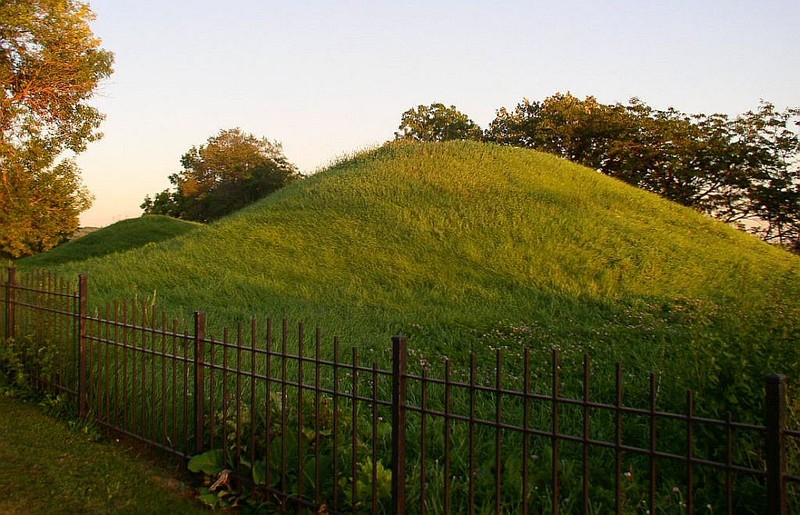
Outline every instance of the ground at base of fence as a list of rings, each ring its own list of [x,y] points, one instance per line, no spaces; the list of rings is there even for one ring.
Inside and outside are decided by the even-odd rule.
[[[106,513],[122,511],[132,513],[204,513],[203,507],[189,497],[190,493],[163,464],[134,455],[115,441],[95,442],[89,431],[72,428],[66,423],[43,414],[39,407],[19,399],[0,395],[0,462],[7,464],[0,468],[0,513],[43,513],[56,511],[66,513]]]

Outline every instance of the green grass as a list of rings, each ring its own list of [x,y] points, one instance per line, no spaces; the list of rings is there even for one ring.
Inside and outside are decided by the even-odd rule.
[[[120,444],[97,442],[88,434],[47,417],[35,406],[3,394],[0,398],[0,460],[5,465],[0,468],[0,512],[5,513],[203,513],[202,507],[187,497],[181,484],[173,478],[176,472],[148,459],[136,458]]]
[[[687,387],[696,390],[697,415],[721,417],[731,409],[737,421],[763,421],[763,384],[766,373],[785,373],[795,385],[800,371],[797,344],[800,338],[800,259],[702,215],[574,164],[535,151],[468,142],[439,144],[392,144],[348,158],[227,218],[164,241],[101,256],[46,265],[60,275],[90,274],[90,304],[99,311],[115,299],[137,299],[155,303],[173,316],[189,322],[192,310],[203,309],[209,314],[209,334],[221,337],[222,327],[253,316],[291,319],[322,327],[326,346],[339,334],[345,357],[349,346],[359,347],[362,361],[388,362],[390,335],[409,334],[412,368],[427,360],[440,378],[443,355],[454,360],[454,379],[465,380],[469,351],[475,351],[482,381],[492,375],[496,349],[504,350],[504,388],[521,388],[521,351],[531,349],[533,391],[549,393],[550,349],[560,349],[562,395],[580,396],[582,354],[593,356],[592,400],[612,402],[615,360],[623,364],[626,405],[647,407],[647,371],[659,372],[657,408],[684,413]],[[613,473],[593,477],[599,512],[613,505]],[[658,448],[683,452],[682,429],[664,422]],[[577,448],[562,453],[565,485],[579,486]],[[595,413],[591,426],[594,437],[613,439],[614,421]],[[647,428],[632,415],[624,437],[647,443]],[[531,425],[546,428],[551,423],[546,402],[531,414]],[[492,434],[479,435],[477,454],[492,460]],[[98,234],[99,248],[117,247],[118,232],[108,229]],[[494,408],[491,394],[479,397],[477,411],[491,420]],[[579,430],[580,414],[564,409],[563,428]],[[503,414],[518,421],[522,407],[506,399]],[[708,446],[697,441],[697,452],[716,450],[721,439],[710,433]],[[465,426],[455,424],[453,439],[456,447],[465,445]],[[547,439],[535,439],[534,452],[543,457],[549,452]],[[663,465],[665,494],[673,491],[670,465]],[[600,449],[591,457],[600,467],[614,460]],[[469,400],[463,392],[454,399],[454,410],[463,410]],[[506,448],[519,448],[519,435],[507,435]],[[45,264],[29,259],[17,263],[24,269]],[[169,219],[153,218],[129,222],[166,224]],[[481,500],[491,504],[491,477]],[[544,474],[533,482],[545,490],[549,480]],[[625,494],[628,499],[644,498],[643,490]],[[625,466],[644,467],[643,460],[631,459]],[[757,456],[762,450],[741,448],[743,454]],[[705,484],[712,490],[719,485],[710,479]],[[412,420],[410,434],[420,429]]]
[[[158,215],[154,215],[121,221],[77,239],[63,244],[48,252],[26,258],[20,261],[29,266],[49,266],[72,262],[78,262],[111,254],[125,252],[139,247],[164,241],[187,233],[201,226],[195,223]]]
[[[360,346],[367,359],[386,361],[391,334],[408,333],[416,356],[438,362],[443,355],[462,361],[474,349],[482,360],[491,359],[491,348],[507,348],[512,356],[526,346],[546,357],[553,346],[561,349],[563,362],[578,364],[584,351],[592,354],[600,376],[611,377],[614,360],[642,378],[648,369],[665,374],[677,404],[682,406],[684,388],[699,390],[698,406],[717,413],[729,408],[757,412],[765,373],[783,373],[800,378],[797,345],[800,333],[800,259],[697,213],[572,163],[530,150],[467,142],[438,144],[391,144],[354,156],[212,225],[194,228],[182,236],[99,257],[49,267],[66,276],[89,273],[92,305],[99,308],[115,299],[149,297],[175,317],[187,320],[194,309],[207,310],[212,334],[220,335],[220,327],[253,316],[287,317],[322,327],[327,341],[336,333],[345,345]],[[114,226],[92,235],[115,247]],[[46,255],[18,262],[24,268],[47,264]],[[168,220],[150,219],[156,226]]]

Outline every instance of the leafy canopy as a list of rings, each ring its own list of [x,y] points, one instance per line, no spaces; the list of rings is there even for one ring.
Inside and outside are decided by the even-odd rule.
[[[104,116],[88,103],[101,81],[112,73],[113,54],[101,48],[99,39],[94,36],[89,24],[95,17],[87,4],[72,0],[3,0],[0,12],[0,253],[16,257],[51,248],[77,228],[79,213],[90,206],[91,197],[81,184],[79,170],[72,161],[55,162],[64,151],[79,153],[100,136],[97,130]]]
[[[205,145],[194,146],[181,157],[182,171],[169,177],[175,189],[159,192],[154,198],[146,197],[141,207],[146,214],[163,214],[187,220],[209,222],[231,213],[273,192],[299,177],[296,167],[284,155],[280,143],[246,133],[237,128],[220,131],[216,136],[210,137]]]
[[[440,103],[433,103],[428,106],[420,105],[407,111],[402,114],[399,132],[395,133],[395,140],[425,141],[430,142],[456,140],[473,140],[480,141],[482,137],[482,129],[466,115],[461,112],[454,106],[447,107]]]

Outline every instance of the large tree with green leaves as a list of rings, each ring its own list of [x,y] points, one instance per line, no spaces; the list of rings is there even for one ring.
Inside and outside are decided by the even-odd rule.
[[[454,106],[448,107],[440,103],[433,103],[427,106],[421,105],[410,109],[402,114],[399,129],[395,134],[395,140],[426,141],[471,140],[482,140],[482,129],[465,114],[461,112]]]
[[[71,160],[57,162],[64,152],[79,153],[100,136],[97,130],[104,116],[89,102],[101,81],[112,73],[113,54],[101,48],[101,41],[93,35],[89,23],[95,18],[87,4],[73,0],[3,0],[0,6],[0,253],[16,257],[47,249],[57,244],[78,227],[78,214],[89,206],[91,198],[81,184],[79,170]]]
[[[499,109],[486,134],[487,139],[504,144],[533,148],[558,155],[593,168],[601,168],[608,159],[609,144],[620,137],[629,125],[623,109],[616,106],[610,106],[599,103],[594,97],[587,97],[582,100],[568,93],[563,95],[559,93],[548,98],[541,102],[524,99],[511,111],[505,108]]]
[[[742,160],[750,170],[744,206],[746,216],[742,219],[751,222],[750,230],[767,241],[776,243],[800,254],[800,136],[798,132],[800,125],[800,108],[791,108],[780,111],[771,103],[762,101],[758,108],[738,116],[732,122],[732,131],[736,144],[741,148]]]
[[[3,191],[0,195],[3,199],[3,205],[0,211],[0,224],[3,237],[2,243],[4,254],[15,257],[33,254],[47,250],[59,244],[77,229],[79,214],[91,205],[91,196],[81,183],[79,171],[73,161],[65,160],[54,166],[44,167],[32,167],[26,170],[14,170],[4,178]]]
[[[147,196],[141,206],[146,214],[164,214],[187,220],[209,222],[231,213],[257,200],[299,178],[296,167],[284,156],[280,143],[246,133],[238,128],[221,131],[207,140],[206,144],[193,147],[181,157],[182,171],[168,177],[174,188],[162,191],[151,198]]]

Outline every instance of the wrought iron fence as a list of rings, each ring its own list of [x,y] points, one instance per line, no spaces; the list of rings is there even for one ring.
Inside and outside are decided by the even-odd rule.
[[[311,509],[337,513],[649,513],[720,512],[787,513],[798,506],[797,450],[800,432],[788,429],[784,376],[766,377],[764,424],[739,422],[731,413],[721,420],[696,415],[694,393],[687,391],[684,412],[660,410],[654,374],[637,402],[627,403],[621,365],[616,366],[613,391],[597,393],[589,357],[584,358],[579,386],[565,390],[557,351],[552,352],[546,386],[532,380],[530,352],[526,350],[510,363],[499,349],[492,364],[477,363],[474,353],[466,367],[458,368],[446,358],[439,367],[410,361],[405,337],[392,337],[391,367],[364,363],[355,347],[345,357],[338,337],[325,342],[319,328],[309,337],[302,322],[293,331],[287,321],[241,324],[217,338],[207,335],[205,315],[198,311],[188,332],[146,302],[122,302],[89,312],[87,278],[81,275],[77,289],[43,271],[21,277],[11,268],[3,285],[4,367],[15,359],[29,382],[44,393],[65,396],[84,415],[108,430],[125,434],[184,458],[204,454],[218,460],[253,495],[285,510]]]

